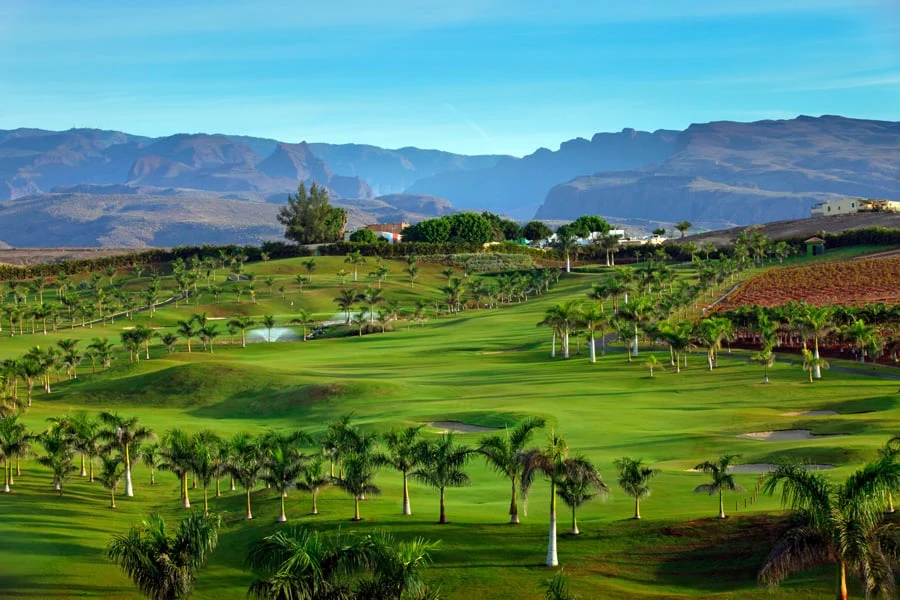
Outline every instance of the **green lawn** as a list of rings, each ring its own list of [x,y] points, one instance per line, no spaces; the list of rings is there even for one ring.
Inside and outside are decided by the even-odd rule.
[[[57,384],[49,397],[39,393],[25,419],[33,429],[42,427],[46,418],[73,410],[114,410],[137,417],[160,433],[175,426],[194,431],[209,427],[223,434],[300,428],[317,435],[330,420],[350,412],[358,425],[376,430],[443,419],[496,427],[538,414],[566,436],[573,451],[592,458],[614,491],[608,502],[595,501],[579,511],[580,538],[560,537],[559,558],[580,598],[750,597],[819,598],[831,593],[832,571],[813,573],[793,578],[772,597],[756,585],[755,574],[781,524],[776,500],[765,498],[744,509],[758,476],[738,475],[739,482],[750,491],[725,497],[732,519],[716,521],[717,499],[691,493],[705,477],[688,469],[724,453],[741,453],[743,462],[771,462],[786,456],[838,467],[829,473],[842,478],[900,429],[898,381],[832,372],[812,386],[799,366],[778,363],[770,373],[771,385],[761,385],[762,369],[747,364],[745,355],[723,353],[717,371],[706,372],[704,355],[691,355],[688,370],[659,372],[651,380],[640,356],[630,365],[619,347],[589,365],[586,348],[569,360],[549,359],[550,330],[534,327],[550,304],[582,296],[603,273],[566,275],[550,294],[496,310],[471,311],[383,334],[289,343],[216,346],[215,354],[181,352],[168,357],[160,346],[151,347],[152,360],[130,366],[121,356],[112,370],[92,376],[86,364],[78,381]],[[413,517],[401,518],[400,475],[385,470],[377,477],[384,494],[362,503],[363,523],[351,524],[352,500],[335,489],[327,490],[319,500],[320,516],[308,516],[309,496],[292,491],[287,508],[291,523],[346,530],[389,529],[401,537],[421,536],[442,542],[427,576],[449,598],[539,598],[539,583],[551,575],[542,565],[546,550],[548,491],[541,483],[528,501],[528,514],[518,528],[507,526],[508,484],[473,459],[471,487],[447,491],[449,525],[438,527],[437,491],[412,484]],[[152,510],[174,520],[181,513],[175,477],[159,473],[159,486],[150,489],[144,467],[135,468],[136,496],[109,511],[106,492],[75,477],[61,499],[53,493],[48,472],[28,461],[11,495],[0,495],[0,596],[44,598],[137,598],[131,583],[104,559],[103,550],[111,534],[122,532]],[[242,521],[243,494],[227,492],[210,505],[227,516],[219,547],[198,580],[196,598],[242,598],[252,577],[244,565],[248,544],[275,529],[279,502],[275,492],[261,489],[253,494],[255,521]],[[336,272],[343,259],[321,259],[311,287],[282,299],[258,280],[260,302],[214,302],[204,294],[198,306],[161,309],[151,324],[167,327],[201,309],[215,316],[274,313],[283,321],[290,317],[290,300],[323,316],[335,315]],[[662,471],[642,508],[643,522],[629,521],[633,502],[615,487],[612,460],[624,456],[641,457]],[[134,324],[123,320],[89,329],[0,338],[0,360],[63,337],[111,336]],[[406,262],[394,262],[385,295],[408,307],[419,294],[439,299],[440,265],[427,265],[414,291],[401,274]],[[787,443],[737,438],[740,433],[793,428],[850,435]],[[251,266],[261,279],[269,273],[288,281],[302,270],[298,259]],[[781,416],[788,411],[835,409],[840,416],[814,418]],[[567,532],[569,514],[560,510],[560,533]],[[476,445],[479,434],[461,434],[459,439]],[[661,363],[667,363],[667,351],[657,347]]]

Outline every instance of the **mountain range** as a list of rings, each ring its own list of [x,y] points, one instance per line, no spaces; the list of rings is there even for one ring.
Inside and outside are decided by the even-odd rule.
[[[14,246],[123,245],[132,246],[230,242],[249,243],[281,236],[273,215],[299,182],[327,186],[334,202],[348,209],[351,228],[373,221],[414,221],[459,210],[489,210],[519,219],[565,220],[590,212],[621,222],[670,222],[687,219],[700,226],[714,228],[807,216],[812,203],[847,195],[900,199],[900,123],[822,116],[788,120],[694,124],[683,131],[664,130],[644,132],[631,129],[563,142],[556,151],[543,148],[521,158],[499,155],[470,156],[411,147],[391,149],[359,144],[288,143],[272,139],[218,134],[183,134],[154,138],[96,129],[53,131],[34,129],[0,130],[0,240]]]

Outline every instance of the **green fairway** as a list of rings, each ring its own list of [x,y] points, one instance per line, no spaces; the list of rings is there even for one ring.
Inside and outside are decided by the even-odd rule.
[[[80,367],[78,380],[55,382],[49,396],[36,385],[33,404],[23,419],[34,431],[46,427],[45,419],[73,411],[114,411],[139,419],[160,434],[176,426],[192,432],[210,428],[222,435],[301,429],[317,437],[329,422],[349,413],[361,428],[382,433],[394,427],[441,421],[502,428],[530,415],[546,418],[548,427],[534,438],[540,446],[550,428],[563,432],[573,452],[593,459],[613,493],[607,501],[595,500],[578,510],[581,537],[567,536],[570,513],[560,505],[559,559],[580,598],[819,598],[833,593],[832,569],[792,577],[772,595],[756,584],[756,572],[784,523],[777,498],[748,503],[760,476],[749,473],[736,476],[746,491],[725,495],[726,521],[717,521],[718,498],[692,493],[708,476],[690,469],[723,454],[741,454],[741,463],[772,463],[787,457],[837,467],[827,473],[839,479],[870,458],[889,437],[900,433],[900,381],[872,376],[832,369],[813,385],[798,364],[775,363],[764,386],[762,368],[748,363],[746,353],[722,351],[718,369],[707,372],[705,351],[689,355],[687,368],[675,374],[666,347],[645,345],[631,363],[618,342],[590,365],[584,340],[568,360],[550,357],[551,330],[536,326],[550,306],[569,299],[585,299],[591,285],[608,277],[604,271],[564,275],[550,292],[501,307],[434,317],[432,303],[443,305],[444,265],[424,264],[413,288],[404,272],[406,261],[385,261],[391,270],[383,292],[408,315],[418,298],[427,298],[430,309],[423,326],[397,321],[388,333],[240,346],[240,335],[221,332],[212,355],[195,340],[190,355],[181,341],[172,355],[155,339],[148,359],[131,365],[121,352],[111,369],[92,375],[89,362]],[[310,516],[310,495],[291,490],[287,504],[288,522],[332,530],[367,531],[384,528],[403,538],[421,536],[441,543],[425,576],[448,598],[540,598],[539,584],[553,574],[543,564],[547,544],[549,487],[537,482],[519,527],[508,526],[509,484],[474,456],[468,469],[474,485],[447,491],[448,525],[438,525],[438,492],[412,482],[412,517],[400,517],[402,480],[398,473],[382,468],[376,479],[384,494],[362,502],[363,522],[351,523],[353,499],[331,487],[319,496],[319,516]],[[118,498],[118,510],[109,510],[107,491],[75,475],[57,497],[47,470],[27,459],[11,493],[0,495],[0,598],[138,598],[132,583],[105,559],[104,549],[112,534],[123,533],[150,511],[158,511],[174,522],[181,513],[177,478],[157,472],[158,485],[150,488],[147,468],[135,466],[135,498]],[[221,299],[203,288],[189,306],[163,305],[152,319],[145,313],[94,326],[9,337],[6,321],[0,334],[0,359],[16,357],[35,345],[105,336],[117,343],[122,330],[141,324],[167,331],[197,311],[211,318],[271,314],[283,325],[302,307],[321,321],[344,319],[334,302],[339,286],[338,269],[353,270],[341,257],[322,257],[301,292],[295,281],[305,258],[248,265],[260,294],[254,304],[246,293],[238,301],[220,272]],[[195,598],[242,598],[253,576],[245,566],[248,544],[275,530],[280,504],[276,489],[254,491],[254,521],[243,520],[244,494],[228,491],[224,480],[222,498],[210,498],[211,509],[226,515],[219,546],[198,578]],[[626,455],[662,470],[642,507],[643,521],[630,521],[634,502],[616,487],[613,461]],[[784,442],[749,439],[740,434],[792,429],[846,435]],[[652,378],[644,364],[648,352],[656,353],[661,367]],[[374,286],[371,260],[360,269],[360,284]],[[121,285],[141,289],[147,281],[122,273]],[[475,446],[484,434],[459,433],[456,441]],[[837,411],[833,416],[786,416],[808,410]],[[685,267],[679,278],[695,278],[695,270]],[[191,490],[192,503],[200,503],[202,490]],[[831,367],[860,367],[834,360]],[[263,281],[275,276],[272,291]]]

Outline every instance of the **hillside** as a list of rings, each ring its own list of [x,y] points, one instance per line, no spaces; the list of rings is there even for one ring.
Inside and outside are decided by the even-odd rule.
[[[777,240],[813,237],[823,231],[831,233],[838,233],[849,230],[872,227],[900,228],[900,213],[858,213],[845,215],[778,221],[767,223],[754,227],[771,239]],[[693,241],[698,244],[702,244],[708,241],[717,246],[727,246],[747,227],[736,227],[687,236],[684,241]]]
[[[725,221],[740,225],[807,216],[813,203],[848,195],[881,198],[900,198],[900,180],[897,166],[900,162],[900,123],[859,120],[828,116],[820,118],[804,117],[783,121],[763,121],[752,123],[719,122],[692,126],[678,136],[671,155],[661,165],[616,172],[597,172],[592,175],[579,177],[551,189],[536,214],[537,218],[574,218],[587,212],[617,217],[657,218],[663,220],[687,219],[697,224],[713,221]]]

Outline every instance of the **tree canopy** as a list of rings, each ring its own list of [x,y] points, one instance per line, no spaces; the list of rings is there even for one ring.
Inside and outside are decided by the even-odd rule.
[[[492,228],[493,238],[494,241],[517,240],[521,235],[521,229],[516,222],[487,211],[480,213],[490,224]]]
[[[331,206],[327,189],[313,183],[307,192],[305,185],[301,183],[296,194],[288,196],[287,204],[280,209],[277,217],[279,222],[285,226],[285,238],[301,244],[329,243],[342,239],[347,220],[347,215],[344,209]]]
[[[595,231],[605,236],[611,229],[611,225],[604,219],[598,216],[588,215],[583,215],[570,223],[559,227],[557,231],[560,237],[569,238],[574,236],[585,238]]]
[[[545,224],[541,221],[535,221],[537,220],[528,222],[522,229],[520,234],[528,240],[540,240],[547,239],[552,235],[553,231]]]
[[[482,244],[494,240],[494,229],[489,219],[482,215],[474,213],[461,213],[425,220],[403,230],[403,239],[407,242],[444,243],[448,242],[461,243],[473,243]]]
[[[369,244],[378,242],[382,239],[371,230],[365,228],[359,229],[350,234],[349,241],[357,243],[364,243]]]

